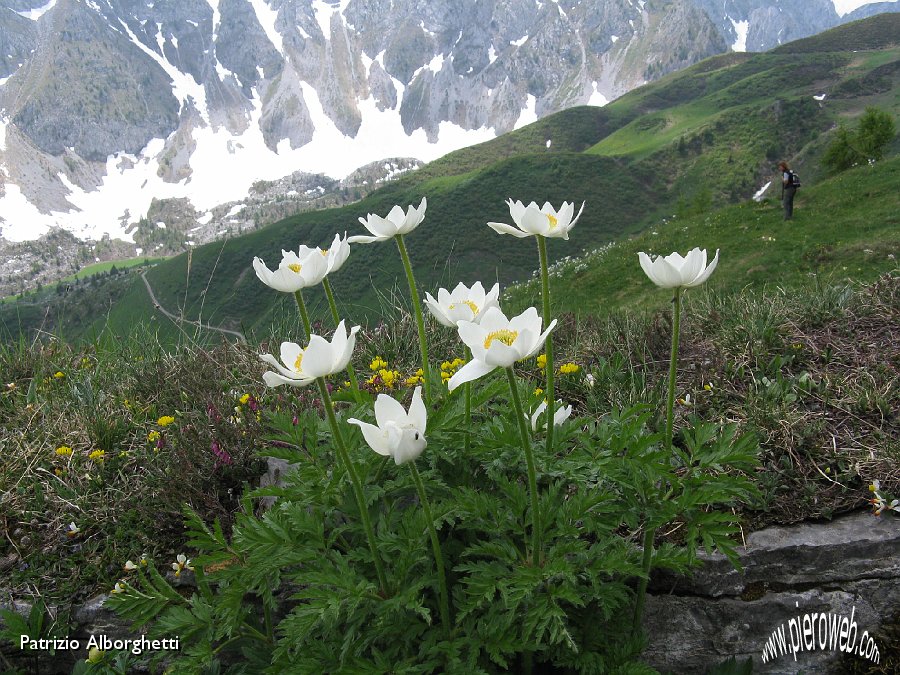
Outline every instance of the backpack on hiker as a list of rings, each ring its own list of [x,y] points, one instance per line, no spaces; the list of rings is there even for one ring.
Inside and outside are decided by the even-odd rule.
[[[788,171],[789,177],[789,186],[796,188],[801,187],[801,182],[799,177],[796,173],[792,171]]]

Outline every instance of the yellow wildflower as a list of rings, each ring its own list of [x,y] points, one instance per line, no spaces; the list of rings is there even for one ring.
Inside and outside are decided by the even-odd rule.
[[[61,379],[65,377],[65,374],[61,371],[57,371],[53,376],[54,379]]]
[[[153,430],[148,434],[147,439],[150,442],[155,442],[160,438],[160,434],[158,430]]]
[[[161,417],[157,420],[157,424],[162,427],[165,427],[175,422],[175,418],[171,416],[166,415]]]
[[[571,374],[579,372],[580,368],[577,364],[570,362],[562,365],[559,370],[561,374]]]
[[[538,387],[539,388],[535,388],[534,393],[535,396],[541,396],[544,392],[544,390],[543,389]]]
[[[546,354],[541,354],[537,356],[536,362],[539,369],[544,369],[546,366],[547,359]]]
[[[239,400],[240,404],[245,405],[247,404],[250,399],[250,393],[246,393],[241,396]]]
[[[104,462],[105,455],[105,451],[101,449],[95,449],[88,456],[90,460],[100,463]]]
[[[382,369],[386,369],[388,365],[386,361],[379,356],[376,356],[374,360],[370,364],[370,370],[374,371],[378,371]]]
[[[56,448],[55,453],[59,456],[71,456],[73,452],[72,448],[68,446],[64,445]]]

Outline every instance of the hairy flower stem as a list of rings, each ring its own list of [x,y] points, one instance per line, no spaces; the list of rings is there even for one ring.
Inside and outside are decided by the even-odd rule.
[[[308,341],[311,335],[311,325],[307,309],[302,295],[302,291],[298,290],[293,293],[294,295],[302,321],[303,327],[306,333],[304,339]]]
[[[464,426],[465,431],[464,448],[468,455],[471,443],[471,409],[472,399],[471,382],[464,382],[465,409]],[[472,354],[470,349],[466,345],[465,350],[465,355],[467,363],[472,360]]]
[[[514,414],[518,422],[519,429],[527,466],[533,525],[532,538],[532,556],[533,564],[537,566],[541,564],[542,558],[541,523],[534,456],[526,423],[526,418],[519,394],[513,368],[508,366],[506,369],[510,391],[514,409]]]
[[[555,395],[554,384],[554,366],[552,332],[546,336],[545,345],[546,362],[545,366],[546,384],[545,390],[547,405],[546,416],[547,422],[546,445],[548,455],[552,455],[554,438]],[[537,235],[541,272],[541,279],[543,310],[543,325],[546,326],[550,321],[550,297],[548,259],[546,241],[545,237]]]
[[[323,280],[323,285],[329,304],[333,320],[336,327],[340,322],[340,318],[330,283],[327,276]],[[357,377],[354,369],[352,363],[348,362],[346,371],[355,397],[359,403],[359,387]]]
[[[673,331],[671,347],[669,376],[666,409],[666,442],[670,455],[673,448],[673,428],[674,416],[673,412],[675,395],[680,326],[681,302],[681,287],[675,289],[673,300]]]
[[[673,323],[669,373],[666,406],[666,426],[665,441],[669,456],[673,455],[673,445],[674,404],[680,329],[681,299],[681,287],[674,289],[673,306]],[[655,533],[655,529],[645,524],[643,547],[642,569],[645,576],[640,580],[637,591],[634,619],[634,631],[640,630],[641,626],[642,615],[652,562]]]
[[[388,588],[381,558],[377,550],[375,536],[368,510],[361,481],[350,458],[339,427],[334,411],[333,404],[324,379],[320,377],[316,380],[327,416],[334,436],[334,442],[338,455],[351,479],[352,484],[368,542],[375,566],[381,593],[387,596]]]
[[[449,610],[449,597],[442,551],[434,524],[434,520],[423,482],[414,461],[409,461],[409,466],[416,485],[419,497],[427,522],[439,581],[440,599],[440,611],[442,624],[448,633],[451,629]]]
[[[420,351],[425,389],[426,404],[432,402],[431,391],[431,382],[428,353],[422,309],[412,268],[402,235],[398,233],[395,238],[404,266],[410,290],[417,325]]]

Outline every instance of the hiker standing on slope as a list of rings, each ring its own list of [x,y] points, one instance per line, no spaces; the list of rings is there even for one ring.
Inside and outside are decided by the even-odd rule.
[[[797,189],[797,182],[793,173],[785,161],[781,161],[778,166],[782,173],[782,201],[784,209],[784,220],[791,220],[793,215],[793,202]]]

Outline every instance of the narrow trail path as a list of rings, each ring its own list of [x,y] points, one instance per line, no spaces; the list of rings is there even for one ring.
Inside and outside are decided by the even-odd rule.
[[[146,277],[146,271],[141,273],[141,277],[155,308],[172,320],[179,323],[186,323],[202,329],[216,331],[234,336],[244,343],[246,343],[246,339],[242,333],[236,331],[215,326],[208,324],[202,324],[202,322],[185,319],[168,311],[159,303],[151,286]]]

